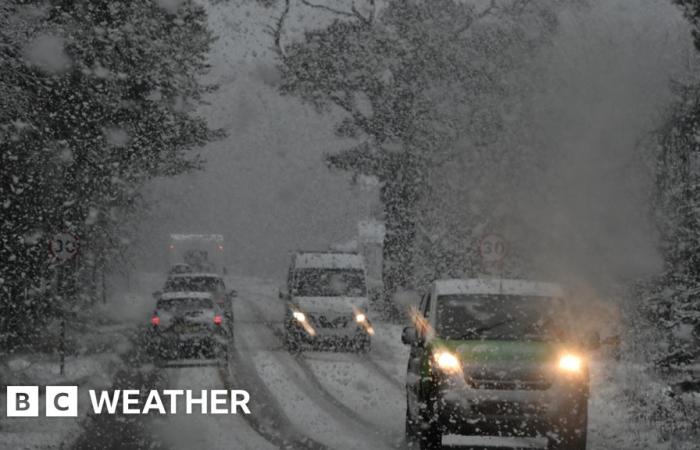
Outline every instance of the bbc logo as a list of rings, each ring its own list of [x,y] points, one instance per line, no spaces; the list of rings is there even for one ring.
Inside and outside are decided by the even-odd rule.
[[[78,417],[78,386],[46,386],[45,391],[45,417]],[[39,405],[40,401],[39,386],[7,386],[7,417],[39,417]]]

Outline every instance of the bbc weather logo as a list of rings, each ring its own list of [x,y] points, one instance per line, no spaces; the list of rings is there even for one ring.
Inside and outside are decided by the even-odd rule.
[[[46,386],[45,391],[45,416],[50,417],[78,417],[78,386]],[[7,417],[39,417],[39,405],[40,399],[38,386],[7,386]]]
[[[211,414],[250,414],[248,406],[250,395],[246,390],[201,390],[197,392],[190,390],[168,389],[143,392],[131,389],[123,390],[116,389],[112,391],[101,391],[89,390],[90,403],[94,414],[100,414],[104,411],[108,414],[144,414],[157,413],[162,415],[183,413],[188,415],[196,413]],[[44,415],[48,417],[78,417],[78,386],[45,386]],[[40,413],[40,386],[7,386],[7,417],[38,417]],[[184,408],[178,408],[178,398],[183,404]]]

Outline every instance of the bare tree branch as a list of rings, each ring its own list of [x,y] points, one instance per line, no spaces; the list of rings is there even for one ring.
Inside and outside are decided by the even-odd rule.
[[[464,24],[455,31],[454,35],[459,36],[473,25],[477,21],[489,15],[495,11],[498,7],[496,0],[491,0],[489,6],[476,15],[473,19]]]
[[[355,123],[362,131],[368,135],[372,135],[370,119],[357,110],[349,99],[349,94],[347,93],[343,96],[337,95],[332,93],[328,93],[329,99],[338,106],[347,112],[352,116]]]
[[[275,49],[281,58],[286,56],[285,51],[281,43],[281,38],[285,22],[289,14],[290,8],[290,0],[285,0],[285,4],[284,9],[282,13],[276,22],[276,25],[273,27],[268,27],[268,30],[273,37]]]
[[[332,13],[344,16],[350,17],[354,17],[356,15],[352,12],[344,11],[330,7],[326,5],[313,3],[307,0],[301,0],[301,3],[312,8],[324,10]],[[354,4],[353,7],[354,10]]]
[[[364,24],[369,25],[371,24],[374,18],[374,8],[375,10],[374,0],[370,0],[370,5],[372,6],[372,10],[370,12],[368,17],[366,17],[356,8],[355,3],[354,1],[353,1],[351,9],[353,13],[358,19],[364,23]]]
[[[302,4],[303,4],[312,8],[324,10],[328,12],[346,17],[353,17],[358,19],[362,22],[366,24],[371,24],[374,18],[375,10],[375,0],[369,0],[369,2],[372,7],[369,17],[366,17],[356,8],[354,0],[351,7],[351,11],[345,11],[331,7],[321,4],[313,3],[307,0],[300,0]]]
[[[369,22],[373,22],[375,17],[376,11],[376,5],[375,0],[369,0],[369,3],[371,7],[369,18]]]

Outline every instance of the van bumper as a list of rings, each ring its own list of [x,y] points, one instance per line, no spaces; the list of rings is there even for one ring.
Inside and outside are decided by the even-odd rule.
[[[588,402],[587,386],[577,384],[569,386],[554,386],[545,390],[517,391],[473,389],[466,387],[444,387],[439,389],[434,399],[433,410],[440,428],[446,433],[476,435],[533,436],[541,436],[551,431],[556,425],[566,421],[570,418],[579,417]]]

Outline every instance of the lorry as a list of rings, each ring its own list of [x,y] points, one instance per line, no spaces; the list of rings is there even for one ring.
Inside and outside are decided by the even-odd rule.
[[[175,266],[182,267],[186,265],[194,272],[202,272],[226,274],[224,238],[222,234],[170,234],[170,241],[168,249],[168,265],[170,269]]]

